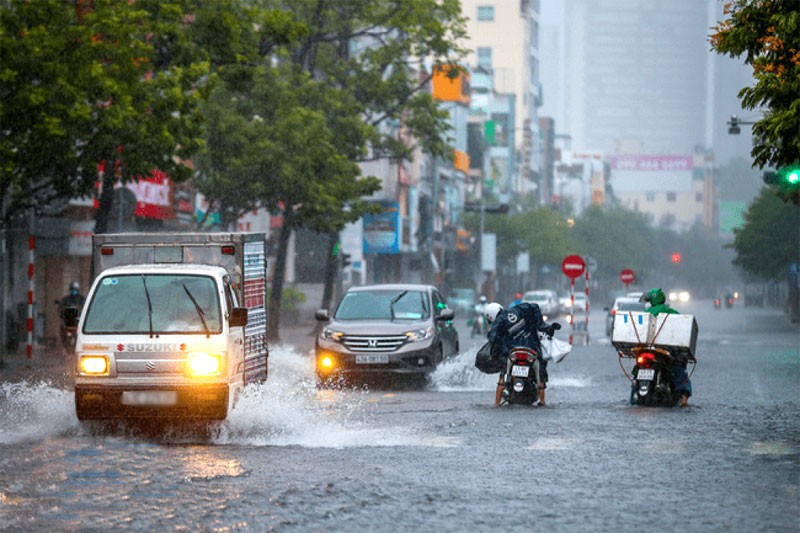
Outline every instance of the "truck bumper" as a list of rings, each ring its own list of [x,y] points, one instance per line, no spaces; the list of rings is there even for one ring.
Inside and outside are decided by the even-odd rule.
[[[84,385],[75,385],[75,403],[77,415],[80,420],[93,420],[132,418],[165,418],[221,420],[227,418],[229,403],[229,387],[226,383],[212,385],[194,385],[187,387],[164,386],[160,387],[140,387],[132,386],[116,387]]]

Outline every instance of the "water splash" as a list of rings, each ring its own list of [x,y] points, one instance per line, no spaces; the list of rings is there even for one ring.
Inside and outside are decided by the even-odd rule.
[[[497,374],[485,374],[479,371],[474,365],[475,357],[480,346],[475,344],[455,357],[441,364],[431,376],[431,385],[435,390],[444,392],[465,391],[494,391],[497,381]],[[568,375],[558,375],[558,367],[552,363],[548,365],[549,377],[548,387],[565,388],[581,388],[591,386],[591,379],[587,377]]]
[[[77,429],[79,424],[75,416],[73,395],[71,391],[56,388],[50,382],[17,382],[0,384],[0,444],[11,444],[39,440],[52,436],[64,434]]]
[[[337,448],[355,446],[398,446],[419,444],[419,439],[398,428],[376,428],[369,411],[368,392],[357,389],[317,389],[312,358],[301,355],[292,348],[280,346],[270,351],[270,379],[264,384],[247,387],[234,410],[226,421],[220,424],[212,442],[219,444],[242,444],[258,446],[292,446]]]

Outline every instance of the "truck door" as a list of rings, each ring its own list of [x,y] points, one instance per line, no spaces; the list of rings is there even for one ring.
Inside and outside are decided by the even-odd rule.
[[[244,382],[244,363],[244,327],[230,327],[230,333],[228,341],[228,353],[231,354],[231,361],[234,366],[234,373],[237,377],[241,375]],[[239,306],[235,291],[232,290],[229,279],[225,278],[224,287],[226,307],[225,316],[226,320],[230,319],[232,309]]]

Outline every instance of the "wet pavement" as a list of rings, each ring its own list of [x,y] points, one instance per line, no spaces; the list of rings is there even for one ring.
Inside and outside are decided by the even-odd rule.
[[[800,516],[800,330],[778,311],[737,307],[715,311],[709,302],[697,302],[681,310],[696,314],[700,330],[691,408],[647,409],[628,405],[628,382],[603,331],[603,314],[592,314],[590,346],[577,346],[561,364],[551,366],[547,408],[493,407],[495,376],[482,375],[472,365],[477,344],[462,326],[462,355],[441,366],[424,389],[365,388],[317,390],[309,351],[314,341],[303,329],[282,331],[283,344],[272,348],[270,381],[249,390],[227,421],[208,427],[81,424],[76,420],[66,370],[53,363],[26,377],[22,368],[0,374],[0,530],[47,531],[118,530],[284,531],[485,531],[489,529],[575,531],[798,531]]]

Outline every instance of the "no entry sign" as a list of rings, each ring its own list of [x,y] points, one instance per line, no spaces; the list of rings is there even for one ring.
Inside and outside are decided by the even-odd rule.
[[[628,285],[635,280],[635,275],[633,271],[629,269],[623,269],[620,273],[619,277],[622,282],[627,286]]]
[[[580,276],[584,273],[586,266],[584,259],[578,255],[568,255],[562,262],[562,272],[568,277],[574,279]]]

